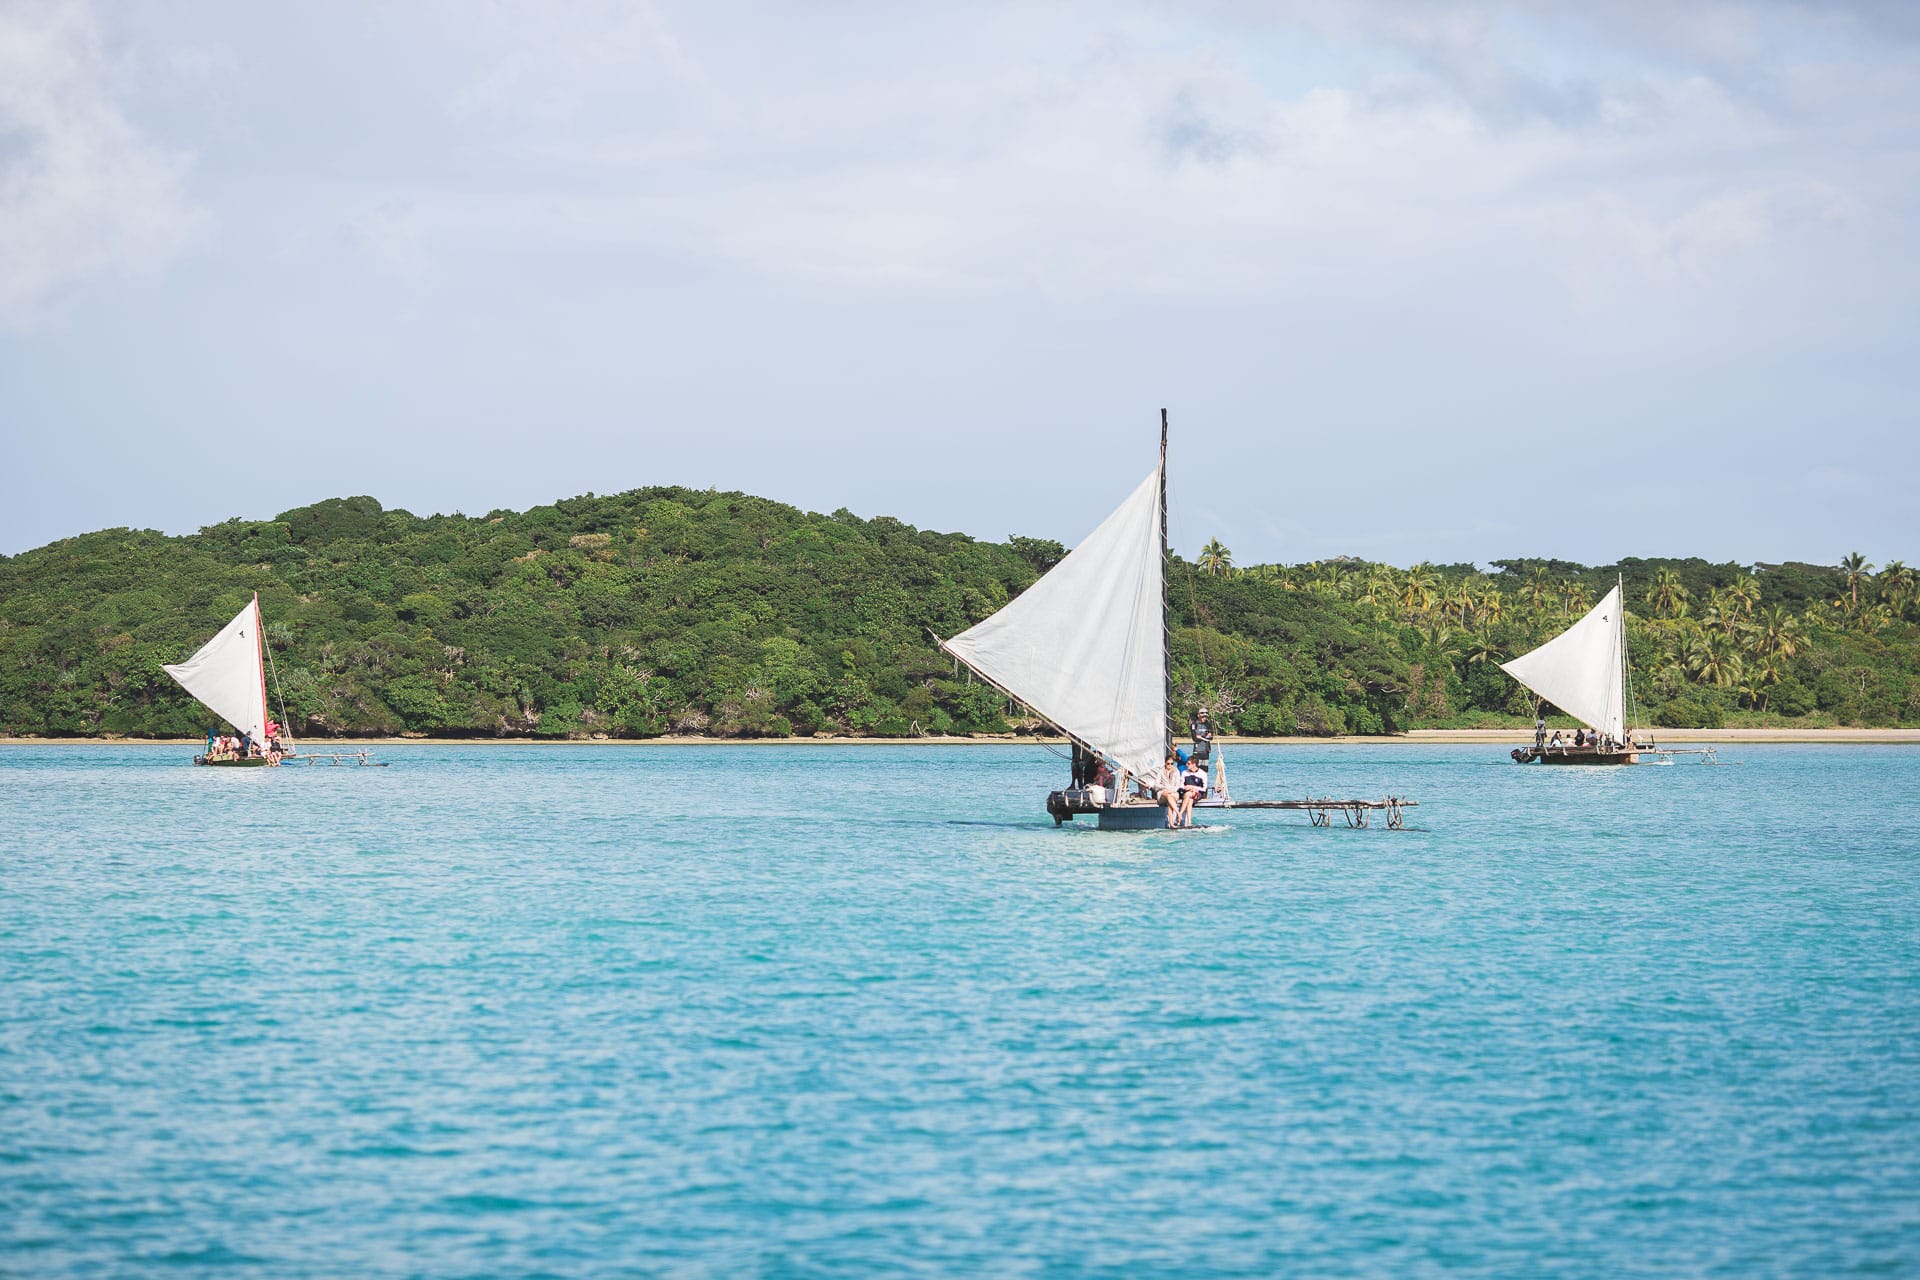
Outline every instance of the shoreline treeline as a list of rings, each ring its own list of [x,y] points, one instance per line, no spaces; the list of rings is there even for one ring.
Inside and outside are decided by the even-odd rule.
[[[367,498],[331,499],[263,521],[229,521],[180,538],[123,528],[84,535],[0,560],[0,734],[193,736],[208,716],[159,669],[193,651],[258,590],[290,722],[298,733],[644,737],[679,732],[744,737],[838,733],[897,737],[1039,728],[998,692],[955,669],[927,633],[953,634],[997,609],[1065,553],[1055,541],[1017,537],[1000,544],[916,529],[892,518],[815,514],[738,493],[652,488],[479,517],[410,515]],[[1496,665],[1550,637],[1624,576],[1636,696],[1646,724],[1912,725],[1920,722],[1920,582],[1904,565],[1717,565],[1698,560],[1631,560],[1599,568],[1543,559],[1397,568],[1352,560],[1239,568],[1216,541],[1172,570],[1176,700],[1183,709],[1205,701],[1233,729],[1251,734],[1375,732],[1530,723],[1532,702]]]

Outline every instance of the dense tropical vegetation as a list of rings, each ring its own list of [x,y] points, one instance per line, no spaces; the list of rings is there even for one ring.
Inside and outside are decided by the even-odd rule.
[[[1039,726],[937,651],[927,632],[951,634],[997,609],[1065,553],[1058,542],[1017,536],[1001,544],[918,530],[893,519],[814,514],[741,494],[659,487],[480,517],[410,515],[363,497],[325,501],[263,521],[229,521],[184,537],[116,528],[0,559],[0,733],[56,735],[193,735],[208,718],[159,668],[186,656],[259,591],[289,721],[299,733],[567,736],[995,733]],[[1540,559],[1399,569],[1352,560],[1239,567],[1217,539],[1173,570],[1176,694],[1245,733],[1392,732],[1415,726],[1524,723],[1533,705],[1496,664],[1554,635],[1622,575],[1628,592],[1635,690],[1647,723],[1692,726],[1732,722],[1920,724],[1920,580],[1898,561],[1877,571],[1858,554],[1833,567],[1634,560],[1597,568]]]

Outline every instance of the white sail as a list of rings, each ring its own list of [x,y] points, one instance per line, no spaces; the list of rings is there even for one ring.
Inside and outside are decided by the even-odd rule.
[[[1150,776],[1160,770],[1167,744],[1166,659],[1163,608],[1164,557],[1161,542],[1160,471],[1156,468],[1131,496],[1073,551],[1012,602],[982,622],[943,643],[951,653],[1073,737],[1137,775]]]
[[[1502,665],[1502,669],[1548,702],[1616,741],[1624,741],[1624,610],[1620,586],[1616,585],[1590,612],[1558,636],[1530,652]]]
[[[166,665],[162,668],[203,704],[239,730],[252,734],[254,741],[265,746],[267,711],[257,595],[233,620],[191,657],[178,664]]]

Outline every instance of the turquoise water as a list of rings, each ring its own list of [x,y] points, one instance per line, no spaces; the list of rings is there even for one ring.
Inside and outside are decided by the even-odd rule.
[[[1224,831],[1136,835],[1053,828],[1040,804],[1065,767],[1039,748],[387,748],[388,770],[195,771],[176,748],[0,748],[0,1275],[676,1275],[1920,1275],[1920,843],[1912,833],[1920,748],[1738,747],[1733,768],[1521,769],[1495,747],[1241,747],[1230,752],[1239,795],[1408,792],[1422,800],[1415,831],[1315,829],[1298,814],[1233,814]]]

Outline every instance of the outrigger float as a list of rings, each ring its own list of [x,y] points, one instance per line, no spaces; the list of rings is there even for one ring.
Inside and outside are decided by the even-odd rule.
[[[371,759],[369,751],[301,753],[294,749],[270,753],[268,731],[267,673],[272,662],[256,593],[234,618],[194,654],[179,664],[163,664],[163,669],[201,703],[260,747],[261,754],[194,755],[195,766],[238,768],[274,767],[287,762],[384,766]],[[280,739],[292,748],[290,734]],[[287,718],[281,698],[282,726]],[[278,693],[277,669],[273,679]]]
[[[1169,812],[1157,793],[1162,768],[1174,751],[1171,708],[1171,624],[1168,594],[1167,463],[1168,420],[1162,409],[1159,464],[1103,523],[1023,593],[994,614],[950,639],[933,636],[943,651],[1007,696],[1027,706],[1112,772],[1115,785],[1088,785],[1082,769],[1075,768],[1075,785],[1048,795],[1047,810],[1058,825],[1089,815],[1105,830],[1153,830],[1169,826]],[[1399,829],[1414,801],[1393,795],[1379,800],[1318,799],[1234,801],[1227,792],[1224,759],[1215,748],[1220,777],[1193,806],[1195,819],[1231,810],[1305,810],[1315,826],[1328,826],[1338,812],[1349,826],[1366,827],[1372,814],[1384,811],[1388,828]]]

